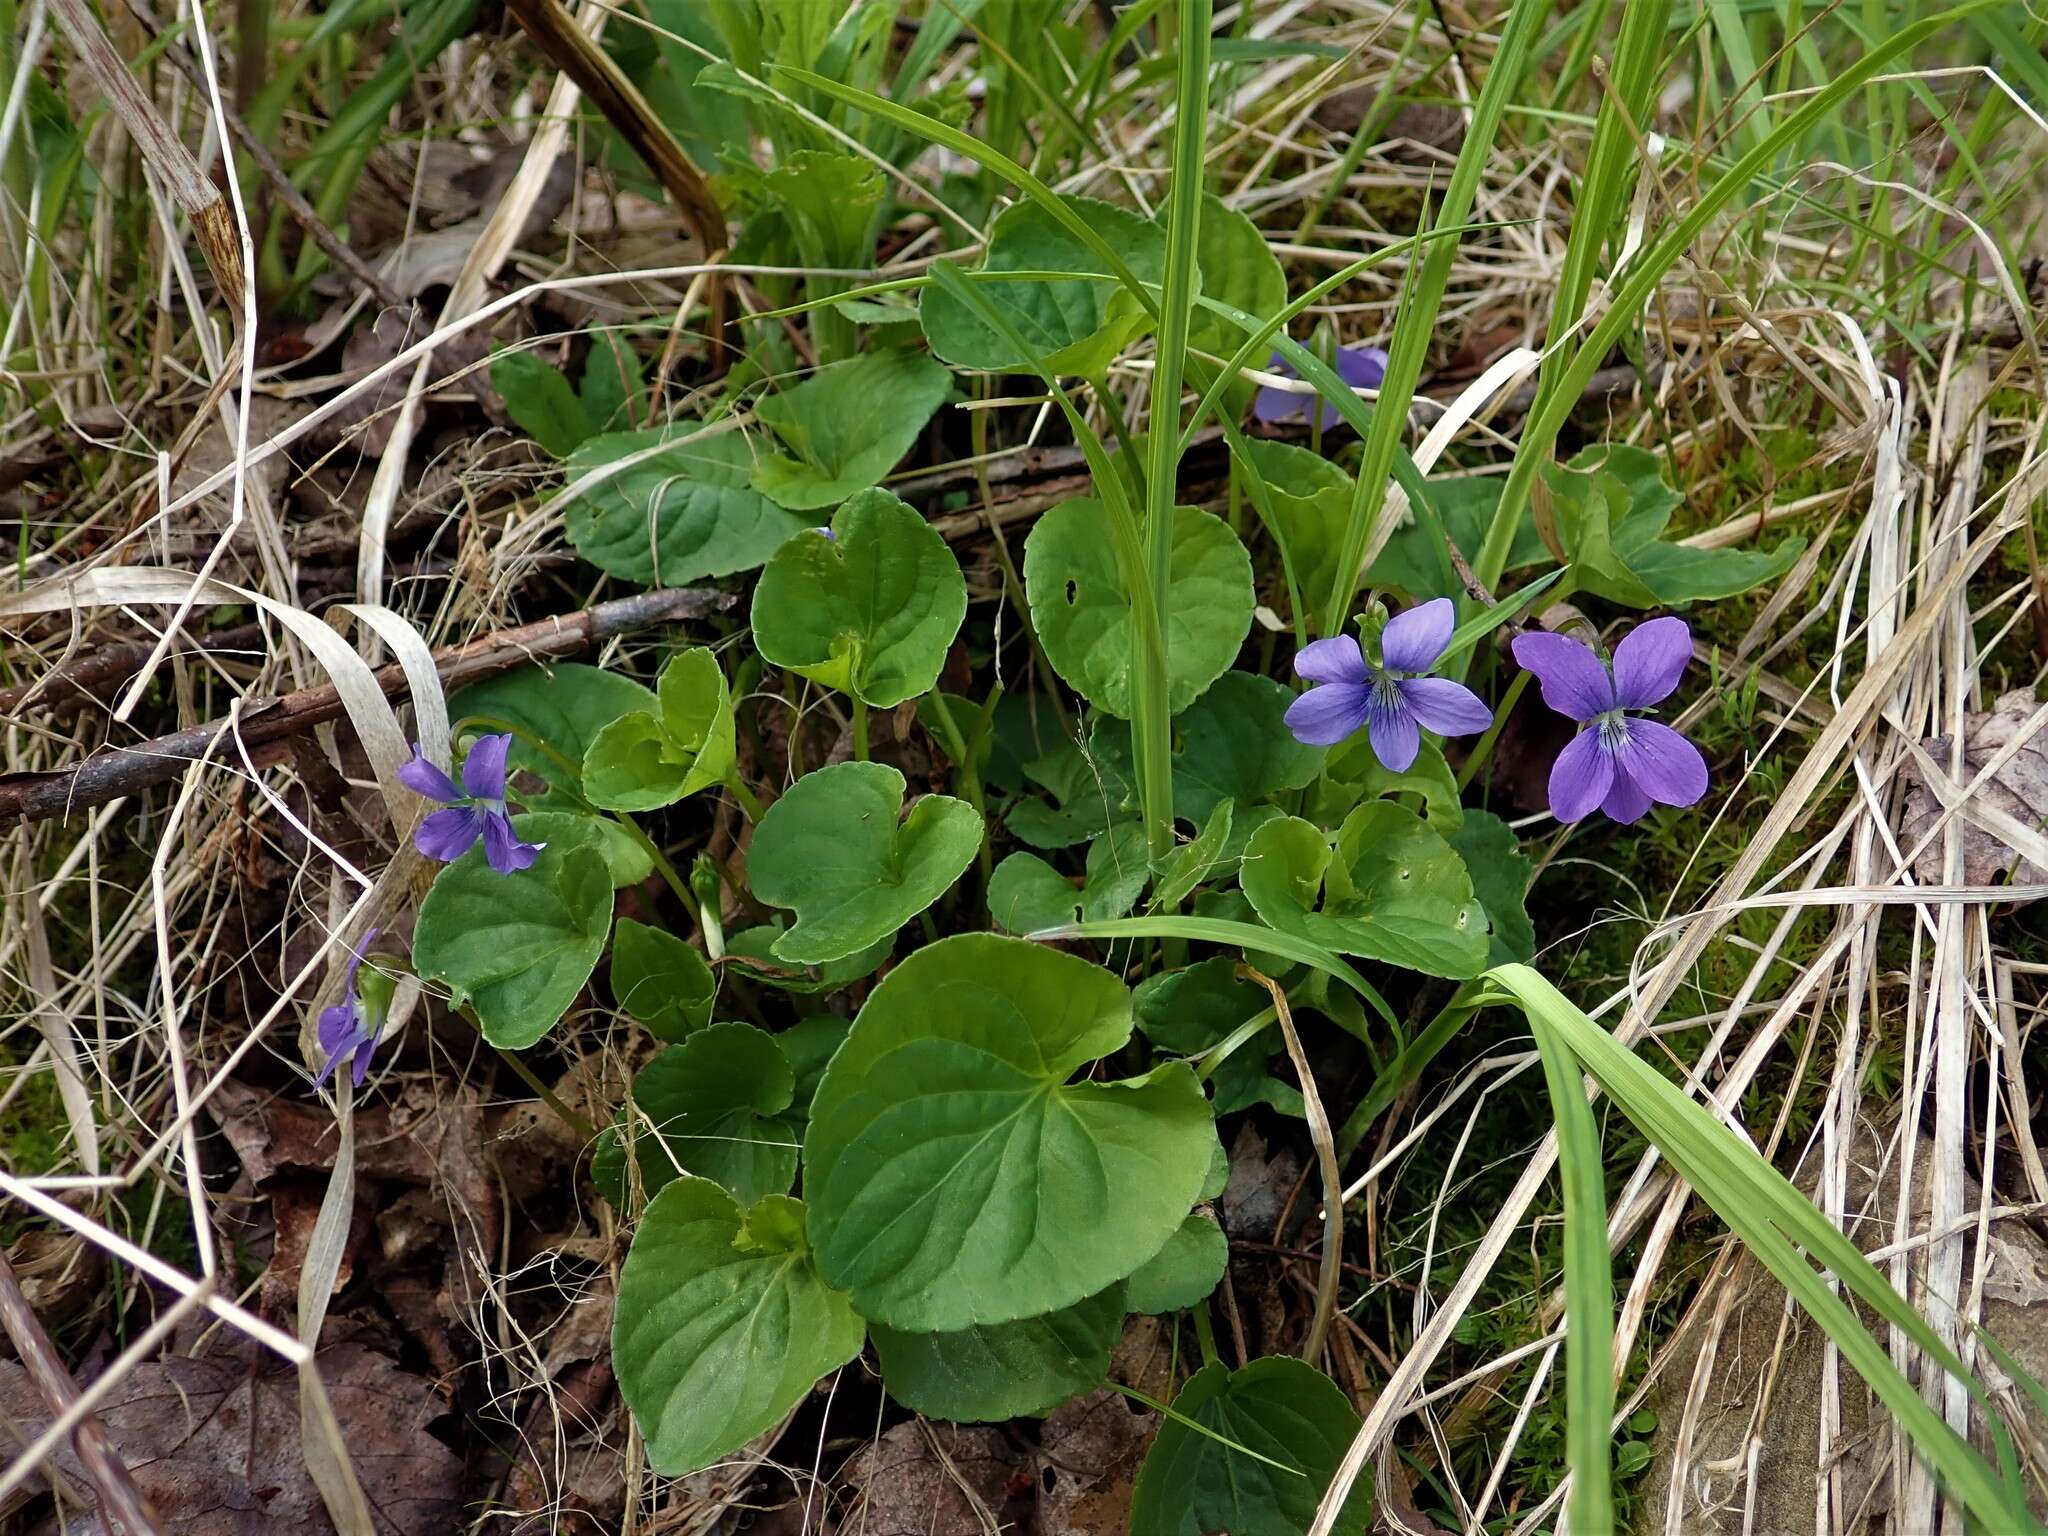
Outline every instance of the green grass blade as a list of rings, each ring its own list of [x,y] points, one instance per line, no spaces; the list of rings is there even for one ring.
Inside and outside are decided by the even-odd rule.
[[[1950,30],[2001,0],[1972,0],[1968,4],[1927,17],[1901,29],[1871,49],[1790,114],[1703,193],[1696,203],[1635,257],[1603,315],[1574,353],[1552,394],[1526,422],[1511,469],[1479,556],[1473,562],[1475,573],[1490,589],[1504,568],[1517,524],[1528,502],[1531,487],[1554,442],[1597,367],[1624,333],[1635,324],[1658,283],[1719,213],[1766,170],[1781,151],[1796,144],[1900,54]]]
[[[1170,603],[1171,560],[1180,450],[1180,399],[1191,318],[1198,285],[1196,254],[1200,225],[1208,101],[1208,61],[1211,0],[1179,0],[1181,48],[1166,255],[1151,397],[1151,428],[1148,440],[1146,558],[1154,611],[1164,616]],[[1150,854],[1156,861],[1173,849],[1173,828],[1168,655],[1163,647],[1142,649],[1134,675],[1133,726],[1139,792]]]
[[[1566,1336],[1567,1459],[1572,1478],[1569,1526],[1575,1536],[1612,1536],[1612,1457],[1614,1296],[1607,1238],[1607,1211],[1602,1144],[1577,1063],[1560,1034],[1542,1013],[1532,1011],[1528,1017],[1538,1046],[1558,1134],[1564,1198]]]
[[[1842,1355],[1877,1394],[1948,1489],[1989,1530],[2039,1533],[2043,1528],[2013,1497],[1992,1468],[1923,1398],[1844,1300],[1815,1273],[1807,1256],[1817,1259],[1853,1294],[1950,1372],[1995,1416],[1995,1410],[1961,1362],[1860,1251],[1772,1166],[1687,1095],[1614,1040],[1529,966],[1510,963],[1486,973],[1530,1016],[1553,1030],[1621,1110],[1835,1342]]]
[[[1383,997],[1349,964],[1333,952],[1313,942],[1255,924],[1222,919],[1181,916],[1157,916],[1080,922],[1037,931],[1025,937],[1043,941],[1078,939],[1169,938],[1218,944],[1307,965],[1340,981],[1357,993],[1389,1026],[1398,1029],[1398,1021]]]
[[[963,132],[915,110],[800,68],[778,68],[774,73],[970,158],[1016,186],[1101,259],[1109,272],[1155,317],[1160,313],[1154,297],[1093,227],[1053,190],[1021,164]]]
[[[1337,566],[1321,617],[1323,634],[1336,634],[1357,592],[1365,550],[1386,496],[1386,485],[1430,342],[1457,248],[1448,242],[1431,245],[1395,326],[1377,412],[1367,438]],[[1549,9],[1549,0],[1515,0],[1432,227],[1445,228],[1466,222],[1482,175],[1491,159],[1501,120],[1518,86]]]

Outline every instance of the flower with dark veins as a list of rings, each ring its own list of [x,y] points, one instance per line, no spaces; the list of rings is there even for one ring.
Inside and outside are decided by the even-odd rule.
[[[1318,408],[1318,426],[1326,432],[1342,419],[1336,407],[1316,393],[1296,393],[1269,385],[1261,387],[1254,398],[1253,414],[1258,420],[1272,425],[1306,418],[1312,404]],[[1389,354],[1376,347],[1339,347],[1333,367],[1346,384],[1356,388],[1377,388],[1383,380]],[[1291,378],[1300,377],[1278,352],[1273,354],[1266,371]]]
[[[352,1080],[359,1089],[365,1082],[379,1033],[388,1014],[393,987],[390,979],[374,968],[359,991],[358,976],[364,953],[380,932],[372,928],[364,937],[360,948],[352,951],[346,968],[343,1000],[322,1011],[317,1024],[317,1041],[326,1061],[315,1080],[316,1086],[324,1086],[344,1058],[353,1057]]]
[[[1552,769],[1548,789],[1551,812],[1560,822],[1573,823],[1598,808],[1617,823],[1633,824],[1656,802],[1683,808],[1699,802],[1708,787],[1708,769],[1700,750],[1672,727],[1640,715],[1674,692],[1693,653],[1688,625],[1674,616],[1639,624],[1614,647],[1611,668],[1584,642],[1554,632],[1532,631],[1516,637],[1512,648],[1517,661],[1537,678],[1545,703],[1584,727],[1562,751]]]
[[[1449,599],[1441,598],[1416,606],[1389,620],[1380,635],[1380,664],[1369,663],[1356,637],[1341,635],[1313,642],[1296,654],[1296,674],[1317,684],[1290,704],[1284,718],[1294,737],[1307,745],[1335,745],[1365,726],[1374,755],[1391,772],[1406,772],[1418,755],[1422,727],[1445,736],[1476,734],[1492,725],[1492,712],[1471,690],[1456,682],[1424,675],[1438,663],[1455,629],[1455,607]]]
[[[426,817],[415,833],[415,845],[423,855],[446,863],[457,859],[482,836],[489,865],[498,873],[508,875],[531,867],[544,845],[520,840],[506,809],[507,761],[513,737],[508,733],[481,736],[472,745],[462,766],[463,788],[459,791],[445,773],[426,758],[416,742],[414,758],[400,768],[398,778],[414,791],[447,807]]]

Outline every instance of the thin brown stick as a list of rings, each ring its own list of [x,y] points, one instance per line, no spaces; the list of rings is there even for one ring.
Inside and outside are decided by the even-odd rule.
[[[545,58],[574,81],[667,189],[709,261],[717,261],[728,247],[725,213],[707,181],[654,110],[613,59],[604,52],[558,0],[509,0],[507,8]],[[707,288],[714,365],[719,366],[734,353],[727,335],[725,287],[715,279]]]
[[[41,707],[62,713],[94,697],[100,691],[135,675],[153,652],[155,641],[112,644],[62,663],[31,682],[0,689],[0,714],[11,715],[25,707]],[[195,635],[181,629],[173,640],[173,652],[186,654],[203,651],[230,652],[263,645],[262,626],[249,624]]]
[[[586,610],[491,634],[434,655],[441,682],[451,689],[533,662],[567,656],[628,632],[693,618],[733,605],[734,596],[712,590],[683,588],[651,592],[602,604]],[[176,778],[187,763],[200,759],[232,723],[219,719],[130,747],[107,749],[70,770],[0,777],[0,826],[15,821],[59,818]],[[238,733],[259,767],[276,758],[258,749],[278,746],[294,734],[339,717],[345,710],[337,688],[325,685],[303,689],[241,714]],[[397,697],[407,687],[403,669],[394,663],[375,673],[386,697]]]
[[[1335,1308],[1342,1267],[1342,1180],[1333,1130],[1293,1022],[1285,991],[1274,981],[1248,965],[1241,968],[1248,977],[1263,986],[1271,995],[1288,1053],[1299,1078],[1309,1130],[1317,1155],[1323,1184],[1324,1234],[1314,1313],[1301,1358],[1313,1364],[1321,1354]]]
[[[158,1536],[161,1528],[129,1471],[114,1450],[103,1427],[94,1415],[87,1413],[70,1433],[71,1446],[98,1496],[100,1524],[111,1536]],[[14,1269],[0,1253],[0,1324],[55,1420],[79,1400],[78,1388],[20,1287]]]

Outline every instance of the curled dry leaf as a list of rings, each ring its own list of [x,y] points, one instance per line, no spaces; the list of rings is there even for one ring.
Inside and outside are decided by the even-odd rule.
[[[2017,738],[2027,737],[2016,753],[1972,793],[1972,803],[2011,818],[2028,829],[2040,829],[2048,819],[2048,730],[2026,731],[2041,708],[2030,690],[2019,689],[2000,696],[1990,711],[1965,715],[1960,772],[1951,772],[1951,738],[1944,736],[1923,741],[1923,751],[1958,791]],[[2048,883],[2048,875],[1993,832],[1959,814],[1949,823],[1962,837],[1962,882],[1972,885]],[[1904,818],[1900,831],[1901,847],[1909,850],[1933,827],[1943,808],[1942,798],[1930,788],[1920,763],[1911,762]],[[1946,883],[1945,837],[1937,837],[1915,860],[1915,875],[1929,884]]]

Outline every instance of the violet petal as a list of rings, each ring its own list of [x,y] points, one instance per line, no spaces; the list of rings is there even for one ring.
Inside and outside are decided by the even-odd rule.
[[[1628,773],[1625,766],[1618,764],[1610,788],[1600,807],[1603,813],[1618,824],[1627,825],[1632,824],[1646,814],[1653,802]]]
[[[1552,814],[1562,823],[1577,822],[1605,801],[1615,776],[1615,763],[1602,744],[1600,727],[1593,726],[1579,732],[1560,754],[1549,777],[1548,794]]]
[[[484,830],[485,813],[474,806],[456,806],[432,813],[420,825],[415,834],[415,847],[426,857],[450,863],[469,849]]]
[[[1374,696],[1368,706],[1369,739],[1375,755],[1386,769],[1397,773],[1406,772],[1413,764],[1419,752],[1420,735],[1416,720],[1398,694],[1390,700]]]
[[[482,736],[475,741],[465,759],[462,771],[464,788],[472,799],[502,802],[506,797],[507,761],[513,738],[509,732]]]
[[[1708,785],[1708,769],[1700,750],[1673,728],[1658,721],[1635,718],[1626,721],[1627,743],[1621,754],[1621,766],[1645,794],[1659,803],[1681,807],[1693,805],[1704,796]]]
[[[1388,669],[1408,673],[1426,672],[1437,663],[1455,630],[1457,610],[1450,599],[1441,597],[1410,608],[1389,620],[1382,631],[1380,643],[1382,660]]]
[[[1518,663],[1537,678],[1545,703],[1555,711],[1583,723],[1614,708],[1613,687],[1605,667],[1589,647],[1574,638],[1548,631],[1530,631],[1516,637],[1511,648]]]
[[[1645,709],[1662,701],[1676,689],[1693,654],[1689,626],[1679,617],[1663,617],[1638,625],[1616,645],[1613,655],[1613,678],[1616,703],[1624,709]]]
[[[397,776],[402,783],[424,797],[449,805],[465,798],[445,772],[426,758],[420,746],[415,742],[413,758],[398,769]]]
[[[1359,642],[1355,637],[1345,634],[1311,642],[1296,654],[1294,665],[1297,675],[1312,682],[1363,685],[1369,674]]]
[[[1360,346],[1339,347],[1335,362],[1336,370],[1346,383],[1356,388],[1378,388],[1383,381],[1389,356],[1385,351],[1376,347]]]
[[[1492,712],[1478,696],[1462,684],[1440,678],[1408,678],[1396,680],[1395,685],[1417,722],[1424,728],[1444,736],[1460,736],[1481,733],[1492,724]]]
[[[1368,686],[1345,683],[1328,683],[1311,689],[1294,700],[1285,713],[1284,722],[1298,741],[1313,746],[1335,745],[1353,734],[1365,724],[1371,691]]]
[[[520,839],[508,816],[497,812],[486,813],[482,834],[488,862],[500,875],[509,875],[531,868],[543,845],[525,842]]]

